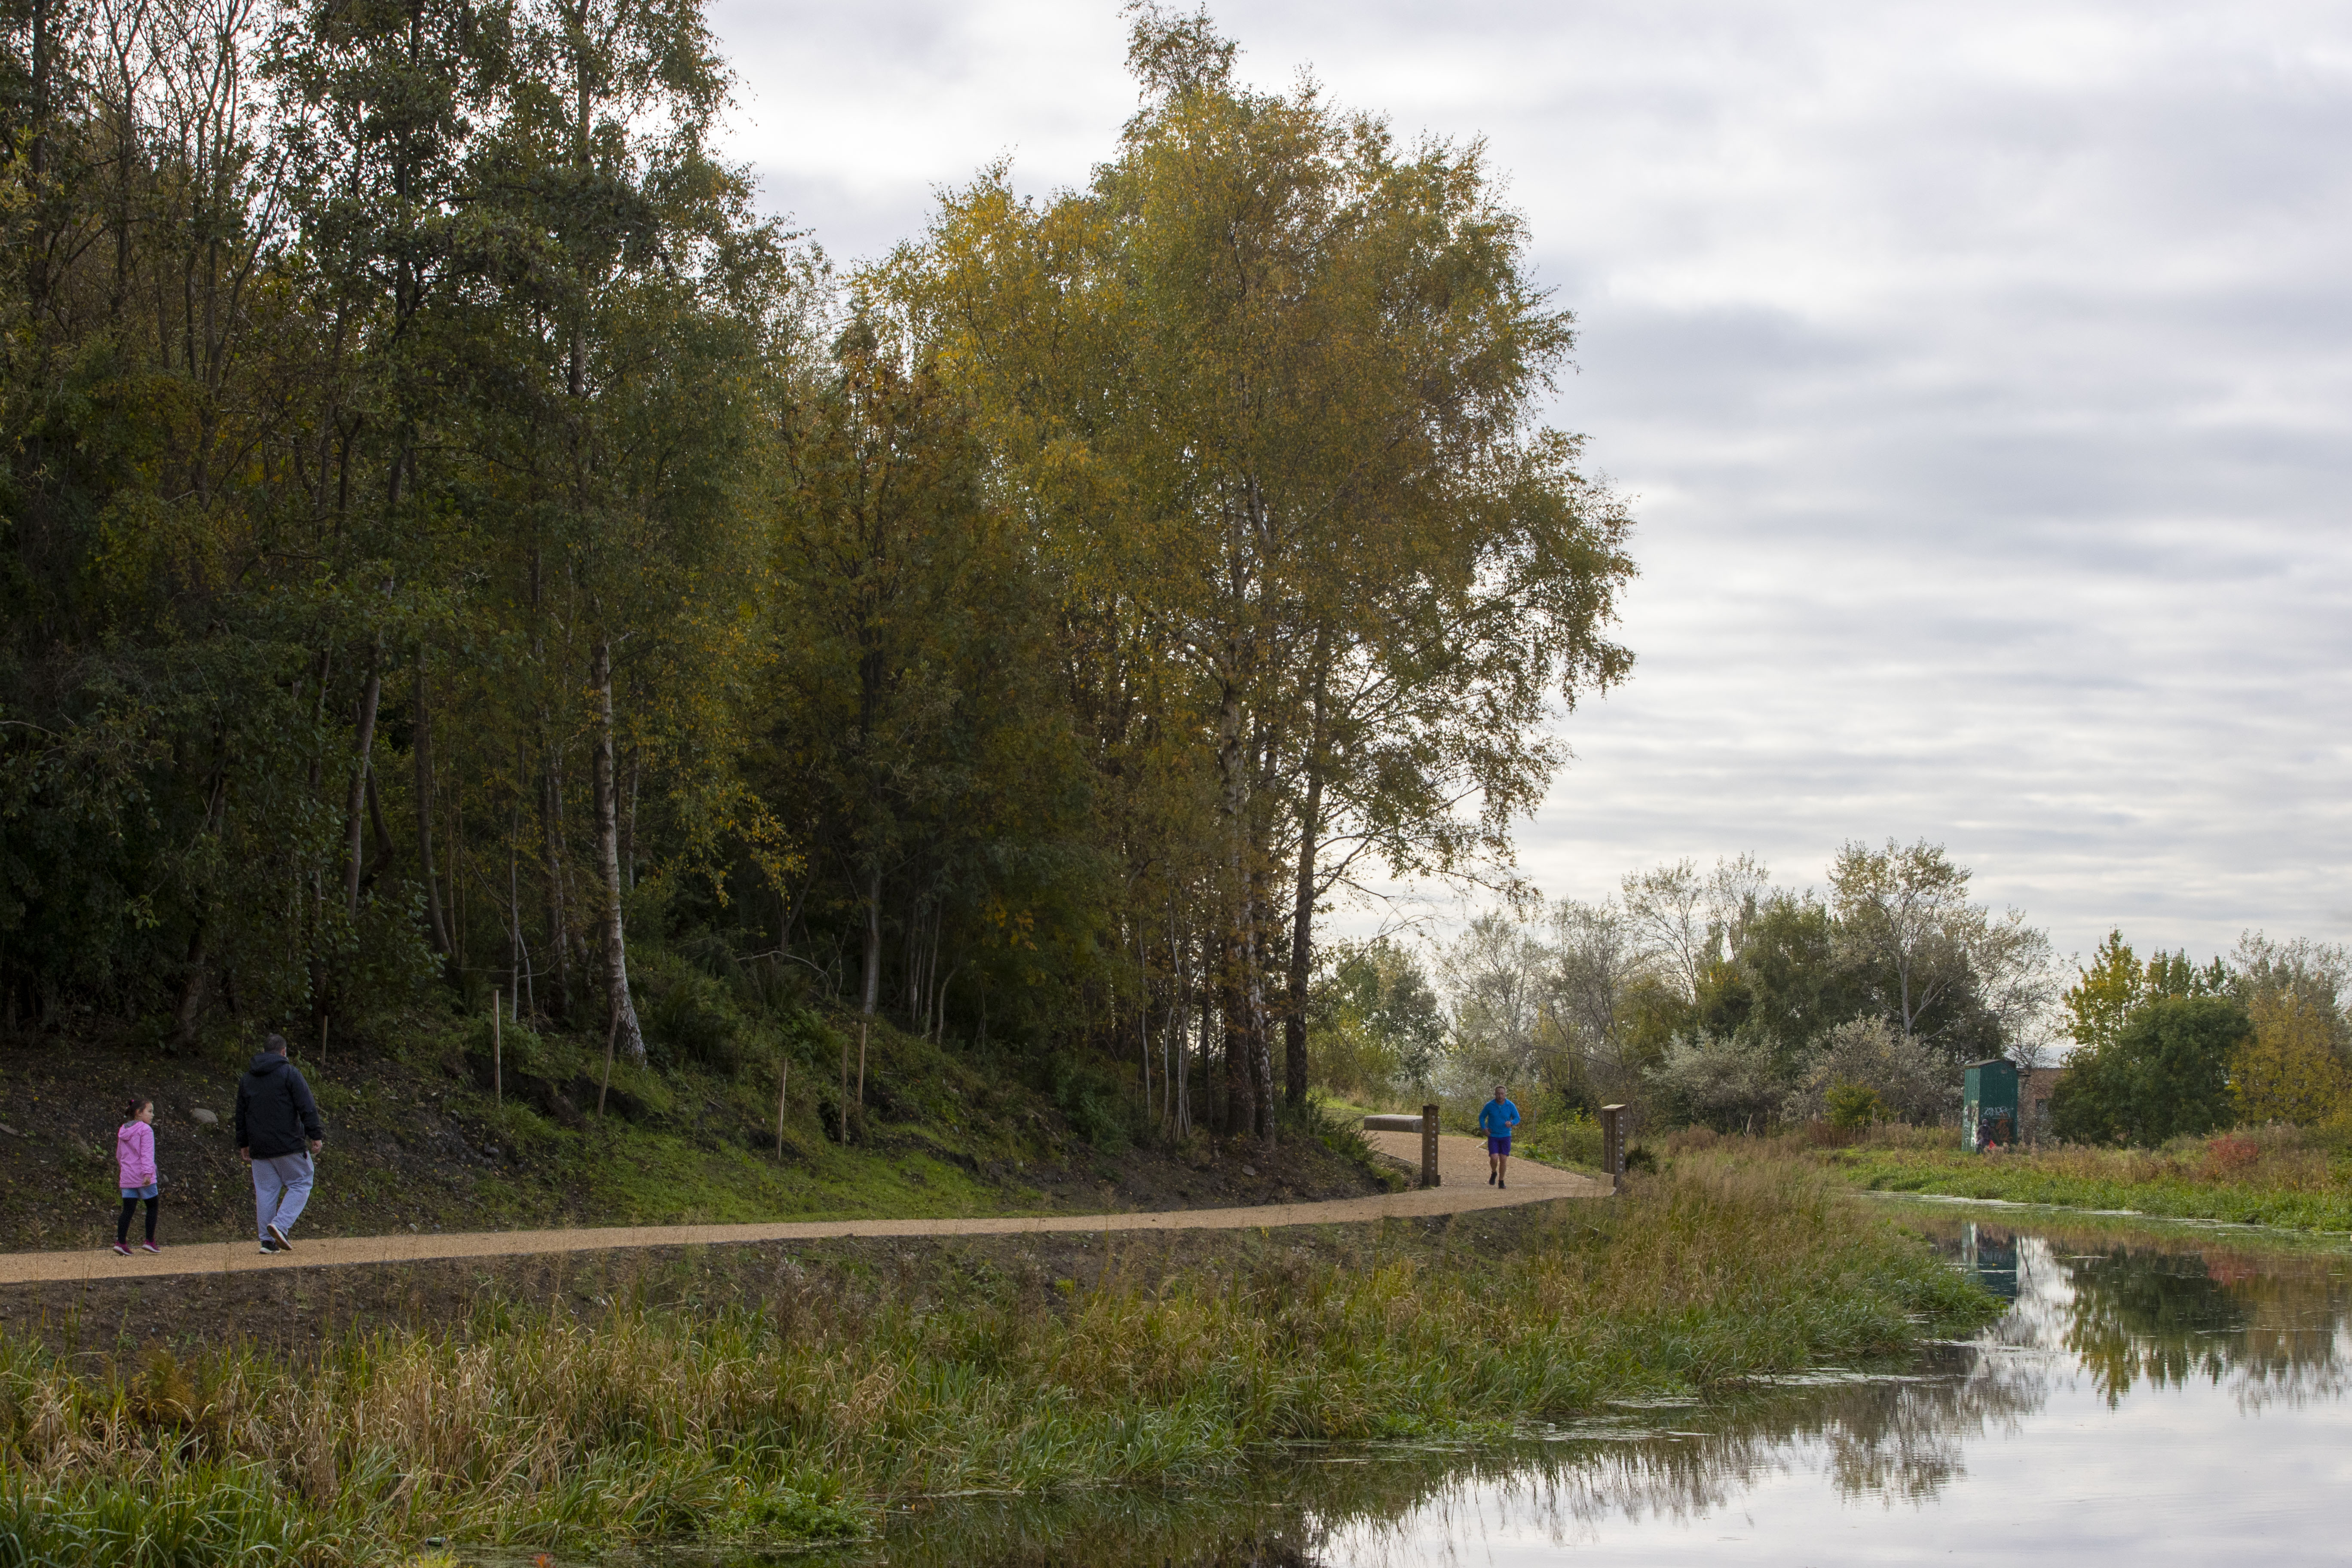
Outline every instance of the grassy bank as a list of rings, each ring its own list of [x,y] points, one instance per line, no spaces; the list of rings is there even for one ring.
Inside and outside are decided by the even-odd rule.
[[[1949,1131],[1891,1132],[1841,1149],[1801,1152],[1822,1161],[1843,1178],[1867,1189],[2005,1200],[2088,1209],[2126,1210],[2163,1217],[2206,1219],[2321,1230],[2352,1230],[2352,1154],[2340,1136],[2324,1131],[2279,1126],[2177,1141],[2153,1152],[2074,1147],[1975,1155],[1951,1146]]]
[[[599,1040],[506,1027],[495,1078],[487,1020],[415,1018],[321,1057],[310,1044],[295,1058],[313,1084],[329,1131],[317,1193],[301,1224],[313,1236],[881,1215],[914,1217],[1100,1208],[1150,1209],[1362,1195],[1387,1184],[1364,1159],[1300,1119],[1286,1120],[1277,1149],[1195,1135],[1181,1142],[1157,1137],[1099,1064],[1028,1064],[908,1036],[877,1019],[868,1023],[864,1103],[851,1106],[849,1141],[841,1139],[843,1049],[856,1061],[856,1021],[801,1013],[792,1035],[695,1058],[676,1050],[645,1065],[617,1062],[606,1092]],[[100,1247],[114,1235],[114,1131],[126,1094],[154,1100],[165,1245],[246,1236],[253,1225],[250,1177],[236,1155],[228,1120],[250,1043],[226,1037],[168,1058],[134,1041],[80,1040],[70,1048],[0,1040],[0,1251]]]
[[[1989,1301],[1885,1222],[1854,1212],[1818,1174],[1696,1158],[1621,1205],[1565,1204],[1449,1226],[1393,1226],[1309,1247],[1264,1240],[1158,1269],[1144,1252],[1112,1257],[1084,1280],[945,1250],[886,1268],[807,1250],[780,1264],[753,1299],[732,1304],[480,1299],[464,1327],[347,1334],[313,1355],[220,1351],[88,1371],[27,1336],[0,1342],[0,1563],[350,1564],[394,1561],[432,1536],[539,1549],[659,1535],[775,1542],[863,1531],[883,1503],[939,1492],[1217,1477],[1270,1443],[1486,1436],[1624,1395],[1701,1391],[1752,1375],[1890,1354],[1984,1315]]]

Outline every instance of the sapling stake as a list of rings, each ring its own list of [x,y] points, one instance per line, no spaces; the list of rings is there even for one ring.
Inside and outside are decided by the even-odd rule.
[[[779,1068],[780,1081],[776,1131],[776,1156],[781,1161],[783,1150],[783,1135],[788,1082],[789,1061],[780,1057]]]
[[[603,1082],[600,1088],[597,1114],[600,1124],[604,1118],[607,1093],[614,1063],[614,1052],[619,1016],[618,1009],[612,1010],[608,1030],[607,1047],[605,1052]]]

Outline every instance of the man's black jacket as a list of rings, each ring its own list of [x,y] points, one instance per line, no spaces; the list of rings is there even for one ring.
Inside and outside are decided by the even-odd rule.
[[[249,1150],[255,1159],[266,1159],[304,1152],[309,1141],[323,1139],[323,1123],[309,1085],[285,1055],[265,1051],[257,1055],[239,1081],[234,1121],[236,1147]]]

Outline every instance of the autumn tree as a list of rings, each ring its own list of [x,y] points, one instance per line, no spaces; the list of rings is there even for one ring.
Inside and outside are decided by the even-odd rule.
[[[2283,1121],[2306,1123],[2323,1121],[2341,1110],[2352,1090],[2352,1078],[2336,1047],[2340,1016],[2288,989],[2259,994],[2249,1008],[2252,1034],[2238,1048],[2230,1065],[2231,1092],[2238,1121],[2249,1122]]]
[[[1526,281],[1523,226],[1495,200],[1479,152],[1433,144],[1402,153],[1379,121],[1337,113],[1310,84],[1276,95],[1239,85],[1233,46],[1206,19],[1143,12],[1129,51],[1144,105],[1089,189],[1034,208],[1013,198],[1001,168],[950,200],[928,242],[900,258],[899,284],[940,340],[942,366],[971,397],[1090,624],[1107,624],[1130,679],[1160,699],[1157,731],[1195,748],[1214,787],[1218,973],[1232,1126],[1270,1136],[1276,1089],[1271,1029],[1286,1026],[1285,1091],[1305,1092],[1305,1005],[1316,904],[1366,851],[1397,872],[1454,875],[1474,858],[1507,858],[1507,822],[1530,807],[1560,756],[1539,731],[1549,703],[1622,676],[1626,656],[1600,635],[1627,574],[1622,509],[1577,472],[1575,443],[1534,426],[1531,403],[1570,344],[1569,321]]]

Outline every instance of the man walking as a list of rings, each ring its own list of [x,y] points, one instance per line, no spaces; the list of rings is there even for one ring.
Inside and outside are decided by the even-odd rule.
[[[288,1058],[286,1040],[273,1033],[239,1081],[234,1121],[237,1150],[253,1170],[260,1252],[266,1255],[291,1250],[289,1233],[303,1209],[313,1184],[313,1157],[323,1145],[323,1124],[310,1086]]]
[[[1503,1188],[1507,1186],[1505,1176],[1510,1151],[1512,1131],[1521,1119],[1518,1110],[1506,1096],[1504,1086],[1495,1085],[1492,1100],[1482,1106],[1476,1123],[1486,1137],[1490,1163],[1489,1184]]]

